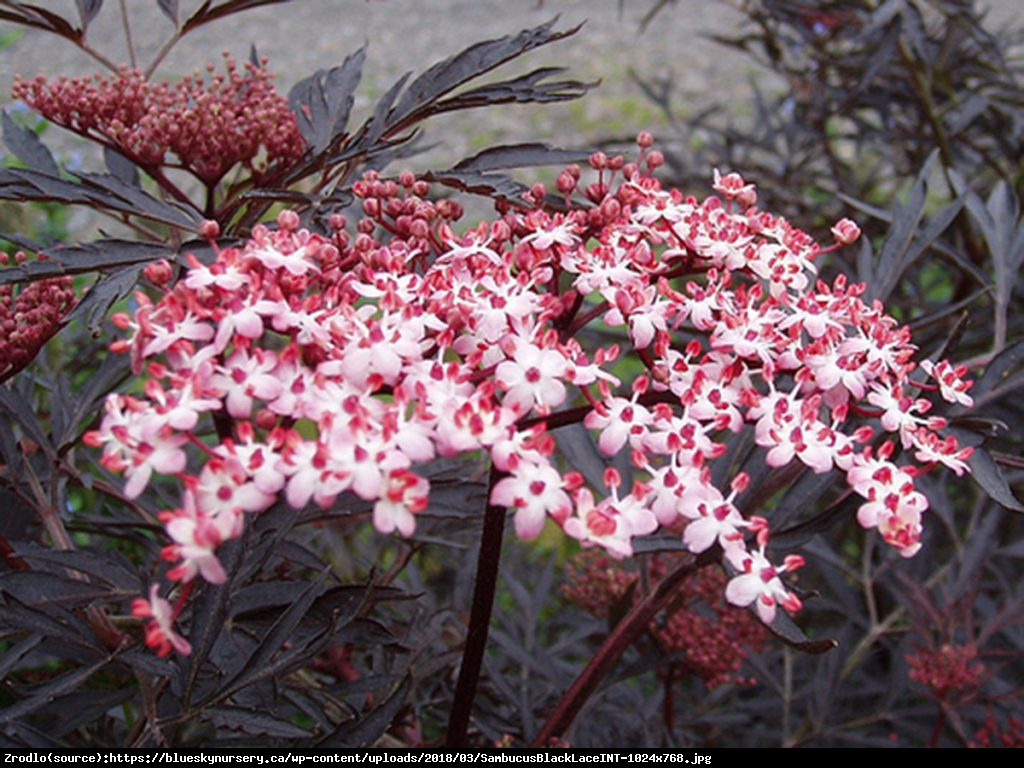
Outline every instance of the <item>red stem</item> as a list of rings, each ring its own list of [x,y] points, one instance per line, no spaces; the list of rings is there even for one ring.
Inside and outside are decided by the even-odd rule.
[[[623,620],[613,629],[588,665],[563,696],[553,713],[531,742],[531,747],[540,748],[550,745],[561,737],[601,682],[609,673],[629,646],[644,632],[655,615],[676,596],[677,588],[690,574],[719,560],[720,552],[716,546],[696,557],[690,556],[678,567],[664,578],[651,593],[633,607]]]

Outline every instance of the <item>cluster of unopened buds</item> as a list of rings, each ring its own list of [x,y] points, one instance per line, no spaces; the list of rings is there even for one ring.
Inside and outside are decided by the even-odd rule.
[[[735,173],[714,179],[715,196],[700,200],[661,187],[651,172],[663,159],[642,134],[638,162],[592,156],[600,181],[580,191],[594,204],[514,210],[459,235],[452,228],[455,206],[425,200],[426,186],[407,173],[392,181],[370,174],[354,187],[365,214],[351,237],[339,216],[333,237],[301,231],[297,214],[282,212],[275,228],[259,227],[242,247],[222,248],[211,265],[189,258],[189,270],[155,302],[139,292],[134,315],[114,318],[129,334],[113,348],[128,351],[145,384],[135,394],[112,394],[101,427],[86,436],[109,469],[125,473],[127,496],[141,495],[156,473],[180,479],[181,505],[164,512],[170,580],[225,582],[217,547],[243,532],[246,514],[258,514],[280,498],[293,507],[343,505],[345,493],[372,502],[376,530],[410,537],[429,499],[430,483],[416,468],[435,457],[486,453],[501,477],[490,490],[490,503],[513,509],[515,530],[522,539],[536,538],[549,519],[585,547],[600,547],[616,558],[632,554],[632,540],[662,529],[681,530],[682,543],[694,554],[719,546],[731,573],[724,595],[735,606],[755,605],[761,620],[772,623],[778,605],[795,612],[801,603],[781,577],[802,563],[800,555],[769,558],[770,521],[742,512],[736,501],[750,481],[742,472],[721,486],[711,476],[730,436],[748,428],[771,469],[798,462],[819,474],[837,470],[863,499],[857,518],[908,557],[917,552],[927,500],[914,486],[918,474],[940,463],[962,474],[969,451],[938,432],[945,426],[918,394],[925,387],[959,403],[970,402],[960,373],[943,362],[929,367],[938,383],[916,382],[910,333],[842,277],[829,284],[814,280],[814,257],[857,238],[856,226],[844,221],[834,228],[836,243],[824,250],[802,231],[755,207],[757,193]],[[578,472],[559,463],[553,433],[561,425],[582,420],[606,455],[629,451],[634,469],[627,477],[609,469],[602,487],[589,487]],[[168,650],[175,610],[155,590],[139,615],[149,612]],[[581,173],[574,167],[559,176],[558,189],[570,201]],[[148,274],[160,284],[170,280],[169,265],[154,265]]]
[[[180,166],[211,187],[238,163],[246,167],[258,181],[277,167],[287,167],[305,151],[306,143],[285,98],[276,93],[269,72],[248,62],[243,73],[226,53],[226,74],[214,74],[213,65],[208,66],[209,81],[197,75],[185,78],[173,85],[149,80],[139,69],[122,68],[117,76],[109,79],[101,75],[72,78],[61,77],[51,82],[41,75],[31,80],[16,79],[11,93],[49,121],[118,150],[129,159],[146,169]]]
[[[649,634],[664,657],[676,659],[676,664],[701,679],[709,690],[725,684],[754,685],[757,680],[739,674],[749,651],[757,652],[769,634],[764,626],[748,612],[726,603],[723,592],[726,578],[721,569],[701,569],[689,575],[668,607],[649,625]],[[581,553],[569,563],[562,591],[566,598],[593,615],[606,618],[629,607],[631,598],[637,595],[637,583],[642,579],[640,571],[626,569],[627,561],[616,560],[601,551],[589,550]],[[679,556],[656,554],[643,560],[644,577],[651,583],[658,583]]]
[[[71,277],[57,277],[24,284],[18,289],[11,283],[0,285],[0,382],[5,380],[23,368],[34,359],[45,343],[60,329],[64,318],[74,305],[76,299]],[[13,258],[15,267],[23,264],[30,259],[24,252],[17,252]],[[0,268],[8,266],[12,260],[8,253],[0,253]]]

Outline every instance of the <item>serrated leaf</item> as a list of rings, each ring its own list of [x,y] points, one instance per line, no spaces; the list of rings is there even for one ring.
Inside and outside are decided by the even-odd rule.
[[[20,392],[13,388],[0,386],[0,413],[4,413],[22,428],[23,433],[40,447],[51,461],[56,461],[56,452],[48,436],[44,431],[37,418],[33,407],[23,396]]]
[[[16,157],[28,167],[41,172],[55,176],[59,175],[58,165],[50,152],[41,141],[36,133],[27,127],[18,125],[5,109],[2,114],[2,127],[4,144],[12,153]]]
[[[28,168],[2,168],[0,172],[0,199],[86,205],[151,220],[184,229],[196,230],[202,217],[199,212],[157,199],[139,188],[123,182],[112,175],[80,173],[74,175],[79,181],[69,180]]]
[[[10,674],[17,666],[24,657],[32,652],[42,641],[43,637],[38,634],[33,634],[21,639],[12,646],[6,649],[0,657],[0,679],[7,679]]]
[[[41,634],[48,639],[96,652],[103,652],[94,634],[84,622],[74,614],[64,610],[58,606],[48,605],[46,610],[25,604],[10,593],[0,590],[0,604],[4,608],[0,613],[0,622],[7,626]]]
[[[42,7],[25,3],[5,2],[0,7],[0,19],[44,30],[66,38],[76,43],[82,39],[82,30],[75,27],[63,17]]]
[[[440,100],[431,111],[435,114],[450,111],[513,103],[548,103],[572,100],[581,97],[600,83],[596,82],[586,83],[574,80],[543,82],[545,77],[564,71],[562,68],[543,68],[519,77],[471,89]]]
[[[212,0],[205,0],[201,6],[193,13],[181,28],[181,35],[207,23],[260,6],[285,3],[291,0],[228,0],[216,6],[213,5]]]
[[[564,32],[552,32],[557,17],[545,24],[497,39],[474,44],[455,55],[431,66],[413,82],[395,107],[395,111],[401,119],[444,94],[532,49],[574,34],[579,30],[579,26]]]
[[[35,712],[45,707],[56,698],[60,697],[77,689],[88,679],[108,663],[108,658],[103,658],[95,662],[60,676],[45,684],[32,689],[28,698],[21,701],[0,711],[0,723],[5,724]]]
[[[179,23],[179,4],[178,0],[156,0],[157,4],[160,9],[175,25],[177,27]]]
[[[285,720],[281,720],[270,715],[234,707],[218,707],[201,711],[200,719],[208,721],[219,729],[225,729],[243,732],[247,734],[267,736],[273,738],[294,739],[307,738],[311,736],[310,732]]]
[[[271,675],[277,670],[287,666],[308,653],[308,649],[320,643],[327,635],[327,630],[323,629],[304,642],[296,642],[286,650],[278,654],[287,641],[294,640],[293,636],[315,600],[322,592],[329,573],[326,568],[315,581],[307,585],[302,594],[283,611],[238,672],[226,682],[216,696],[221,700],[241,689]]]
[[[74,550],[59,550],[35,544],[20,543],[17,548],[17,554],[22,557],[37,570],[59,573],[67,570],[78,571],[86,574],[113,588],[126,591],[137,590],[140,584],[139,574],[123,553],[116,550],[101,550],[82,547]]]
[[[192,600],[192,611],[193,619],[188,638],[192,646],[192,654],[188,657],[183,695],[186,701],[191,700],[202,669],[227,621],[233,581],[230,577],[227,582],[220,585],[206,584]],[[242,540],[236,539],[227,541],[218,550],[218,557],[227,574],[236,574],[241,565],[248,536],[244,534]]]
[[[111,690],[92,690],[88,689],[72,692],[54,702],[47,709],[47,714],[58,720],[50,732],[57,737],[63,737],[81,727],[90,727],[101,721],[103,717],[113,709],[137,696],[138,692],[131,685],[122,688]]]
[[[1024,340],[1020,340],[1001,351],[986,367],[984,372],[976,381],[970,393],[977,403],[984,396],[997,389],[1009,379],[1014,370],[1018,369],[1024,362]]]
[[[84,319],[88,332],[95,338],[99,336],[102,324],[115,304],[132,293],[133,289],[138,285],[140,275],[144,265],[132,265],[115,271],[98,279],[89,289],[64,320],[65,325],[79,319]]]
[[[72,610],[117,596],[110,588],[53,574],[34,571],[11,571],[0,575],[0,590],[16,597],[26,605],[58,605],[67,610]]]
[[[76,0],[76,4],[81,22],[83,32],[96,16],[102,8],[103,0]]]
[[[329,70],[321,70],[296,84],[288,94],[289,107],[295,114],[301,133],[317,154],[332,146],[342,135],[347,124],[354,101],[354,93],[360,81],[366,57],[366,45],[347,57],[342,64]]]
[[[124,184],[138,188],[142,187],[139,171],[136,165],[111,147],[105,146],[103,150],[104,164],[112,176]]]
[[[974,452],[967,462],[971,469],[972,477],[990,498],[1009,510],[1020,513],[1024,513],[1024,505],[1014,495],[1004,475],[989,453],[979,446],[974,448]]]
[[[489,148],[477,154],[459,161],[453,168],[454,171],[488,172],[498,170],[549,165],[565,165],[585,160],[588,154],[578,150],[555,149],[544,143],[524,143],[512,145],[502,145]]]
[[[176,255],[176,250],[164,244],[112,239],[105,239],[86,245],[64,246],[46,252],[47,260],[59,266],[64,274],[72,275],[135,266],[143,266],[161,259],[173,259]]]
[[[518,182],[510,176],[491,173],[462,172],[451,170],[450,171],[428,172],[423,175],[425,181],[441,184],[463,192],[482,195],[506,201],[516,206],[526,206],[521,197],[528,191],[526,186]]]
[[[346,722],[315,745],[318,749],[368,747],[374,745],[387,730],[404,705],[412,686],[412,676],[407,674],[378,706],[354,722]]]

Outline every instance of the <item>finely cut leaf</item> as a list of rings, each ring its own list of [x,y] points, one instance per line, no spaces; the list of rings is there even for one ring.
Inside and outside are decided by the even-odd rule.
[[[348,748],[372,746],[387,730],[405,703],[412,686],[412,677],[407,673],[380,705],[354,722],[347,722],[316,744],[316,748]]]
[[[25,3],[5,1],[0,4],[0,19],[50,32],[77,43],[83,38],[83,30],[75,27],[60,15],[39,6]]]
[[[29,168],[55,176],[59,175],[58,165],[50,152],[41,141],[36,133],[28,128],[17,124],[5,109],[2,114],[3,142],[17,158]]]
[[[0,724],[5,724],[37,711],[59,697],[67,694],[77,689],[94,674],[107,665],[109,659],[103,658],[97,661],[56,678],[45,684],[32,689],[30,696],[22,701],[6,708],[0,712]]]
[[[1024,513],[1024,505],[1014,495],[1004,475],[989,453],[980,447],[975,447],[973,454],[967,462],[971,469],[972,476],[981,488],[995,501],[1005,508],[1018,513]]]
[[[345,58],[343,65],[327,70],[321,70],[296,84],[288,94],[289,106],[295,114],[301,133],[317,154],[336,144],[343,135],[354,101],[354,92],[360,81],[366,57],[366,46]]]
[[[83,31],[84,31],[91,22],[96,16],[102,8],[103,0],[76,0],[76,5],[78,9]]]
[[[175,25],[177,27],[179,23],[179,4],[178,0],[156,0],[159,8]]]

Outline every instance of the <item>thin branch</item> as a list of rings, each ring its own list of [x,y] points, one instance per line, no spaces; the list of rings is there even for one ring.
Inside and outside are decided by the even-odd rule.
[[[545,747],[561,737],[598,686],[611,671],[626,650],[647,628],[651,621],[660,610],[675,597],[679,586],[691,574],[720,560],[721,552],[717,546],[696,557],[688,555],[682,564],[664,578],[651,593],[635,605],[622,621],[615,626],[591,661],[562,697],[553,713],[531,742],[531,747]]]

